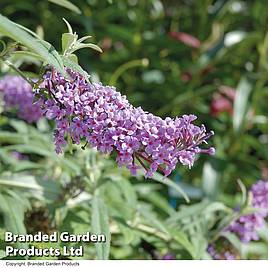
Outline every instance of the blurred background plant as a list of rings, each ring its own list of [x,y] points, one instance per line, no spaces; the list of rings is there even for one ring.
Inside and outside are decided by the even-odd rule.
[[[143,0],[113,1],[77,0],[73,6],[64,1],[2,0],[0,6],[1,13],[10,19],[29,28],[60,50],[60,36],[67,28],[61,18],[67,19],[79,36],[90,35],[103,51],[102,55],[86,49],[78,51],[77,56],[82,67],[89,72],[93,81],[101,81],[105,84],[115,85],[121,93],[126,94],[131,103],[162,117],[193,113],[197,115],[200,121],[216,133],[213,139],[217,154],[213,157],[202,156],[191,170],[178,166],[169,179],[177,184],[169,185],[158,176],[154,180],[132,179],[127,171],[116,168],[112,159],[107,159],[93,150],[75,150],[74,154],[67,154],[64,159],[54,153],[52,141],[52,124],[43,119],[36,124],[30,125],[16,119],[17,114],[10,111],[1,114],[0,125],[1,197],[3,206],[3,224],[11,228],[11,222],[19,232],[42,230],[47,231],[68,229],[77,232],[88,231],[91,224],[94,231],[95,223],[91,221],[91,215],[98,216],[97,210],[103,212],[103,228],[109,224],[112,236],[110,252],[110,258],[138,258],[142,259],[161,258],[169,254],[177,258],[210,258],[206,250],[211,241],[215,241],[215,233],[226,215],[232,216],[232,209],[239,205],[241,193],[237,178],[248,188],[259,179],[268,180],[268,110],[267,106],[268,94],[268,14],[264,12],[267,4],[265,0],[249,1],[224,0],[178,1]],[[230,235],[224,243],[219,242],[222,250],[234,252],[238,258],[268,258],[267,227],[260,231],[261,241],[242,244],[237,237]],[[10,60],[28,75],[34,77],[39,71],[39,61],[29,55],[13,54]],[[93,246],[87,249],[87,258],[107,258],[110,245],[109,240],[104,248],[98,245],[95,253]],[[191,198],[191,203],[186,205],[178,186]],[[8,71],[7,65],[1,64],[1,75]],[[13,206],[19,198],[21,206]],[[13,219],[9,214],[9,210],[14,211]],[[47,218],[40,222],[40,217]]]

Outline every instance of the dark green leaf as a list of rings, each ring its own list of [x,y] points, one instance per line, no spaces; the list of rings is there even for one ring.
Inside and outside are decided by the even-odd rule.
[[[79,8],[69,1],[67,0],[48,0],[48,1],[63,7],[68,9],[78,14],[81,14],[81,12]]]

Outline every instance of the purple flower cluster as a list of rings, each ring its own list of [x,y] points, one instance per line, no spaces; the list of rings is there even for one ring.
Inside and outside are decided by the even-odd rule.
[[[199,127],[191,124],[197,117],[193,115],[184,115],[183,117],[173,119],[169,118],[163,119],[150,113],[143,111],[142,108],[136,108],[131,105],[126,98],[116,91],[114,87],[105,86],[100,83],[91,83],[79,74],[68,69],[69,78],[65,78],[61,74],[54,70],[47,72],[44,78],[44,82],[37,93],[43,101],[42,109],[48,119],[52,119],[56,120],[55,143],[57,153],[62,153],[62,148],[66,145],[68,136],[74,144],[79,144],[83,143],[83,148],[88,144],[103,153],[109,153],[116,152],[118,166],[125,165],[131,172],[134,176],[141,165],[146,171],[146,176],[151,177],[158,169],[166,176],[170,174],[178,162],[191,167],[195,160],[196,155],[200,153],[214,154],[214,148],[202,149],[199,146],[207,140],[214,132],[207,133],[204,126]]]
[[[251,190],[252,196],[252,205],[253,209],[254,208],[259,210],[251,214],[242,216],[234,222],[229,226],[228,230],[238,235],[241,241],[246,243],[252,240],[259,240],[258,233],[257,235],[257,230],[263,227],[265,223],[265,219],[268,215],[268,182],[260,180],[252,186]]]
[[[17,160],[29,160],[29,158],[25,155],[17,151],[12,151],[11,154],[12,157]]]
[[[213,245],[209,245],[207,249],[207,251],[214,260],[234,260],[236,259],[236,255],[231,252],[228,250],[225,251],[221,253],[217,251]]]
[[[251,204],[252,208],[257,209],[257,211],[253,213],[239,217],[236,221],[232,222],[229,227],[224,231],[228,232],[232,232],[238,235],[240,239],[243,243],[247,243],[253,240],[260,240],[258,235],[257,230],[261,228],[265,225],[265,218],[268,217],[268,182],[261,180],[251,186],[252,200]],[[207,249],[207,251],[211,256],[214,260],[225,259],[229,260],[232,259],[236,259],[235,255],[228,250],[223,249],[221,253],[213,246],[215,245],[210,244]]]
[[[9,110],[14,108],[18,110],[18,115],[21,119],[25,120],[30,123],[35,122],[42,116],[42,112],[40,108],[39,104],[33,104],[34,96],[31,86],[21,77],[17,76],[5,75],[0,81],[0,94],[3,98],[5,110]]]
[[[161,259],[164,260],[175,260],[176,259],[174,255],[169,253],[165,254],[164,257],[163,255]]]

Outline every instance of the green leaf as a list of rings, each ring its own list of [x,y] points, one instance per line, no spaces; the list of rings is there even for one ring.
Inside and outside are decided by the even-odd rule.
[[[13,232],[11,233],[20,234],[26,234],[26,230],[24,224],[24,211],[25,209],[21,203],[14,200],[14,198],[9,196],[9,195],[3,193],[1,194],[0,192],[0,210],[3,214],[4,220],[5,225],[7,230]],[[23,243],[25,244],[19,244],[19,247],[27,248],[27,244]]]
[[[15,203],[16,202],[17,202],[21,204],[24,208],[24,210],[30,210],[31,208],[31,204],[27,194],[23,193],[16,189],[4,189],[5,194],[6,194],[13,198]]]
[[[54,55],[54,57],[58,63],[62,68],[61,71],[59,68],[58,70],[63,74],[66,76],[65,70],[64,69],[64,65],[60,55],[59,54],[52,45],[48,42],[41,39],[38,39],[38,42],[42,44],[44,48],[46,48],[49,53],[49,58],[52,54],[53,57]],[[54,66],[56,65],[53,65],[56,69],[58,69]],[[50,63],[49,61],[46,62]]]
[[[203,169],[202,180],[202,189],[205,195],[211,199],[215,199],[217,195],[219,187],[219,175],[217,171],[210,162],[206,162],[204,165]]]
[[[64,66],[62,60],[57,52],[52,45],[45,41],[44,40],[35,38],[29,34],[26,30],[14,23],[10,20],[0,14],[0,33],[20,43],[25,46],[33,52],[39,55],[44,61],[53,66],[60,72],[65,75]]]
[[[67,137],[68,151],[69,149],[70,154],[73,154],[73,145],[71,136],[68,134]]]
[[[136,210],[136,208],[131,207],[128,202],[126,202],[122,195],[122,192],[120,188],[114,183],[110,181],[108,181],[102,185],[103,192],[104,191],[101,196],[105,196],[105,200],[108,200],[107,205],[109,208],[109,212],[112,217],[118,217],[123,218],[127,221],[132,219]],[[124,206],[121,205],[124,204]]]
[[[17,143],[21,143],[23,140],[20,134],[7,131],[1,131],[0,134],[0,143],[11,143],[15,144]]]
[[[233,212],[232,211],[232,209],[228,208],[225,204],[218,202],[213,202],[208,205],[207,206],[206,208],[201,211],[201,214],[208,215],[217,211]]]
[[[65,0],[47,0],[50,2],[56,4],[72,11],[78,14],[81,14],[81,10],[75,5],[69,1]]]
[[[14,171],[17,172],[28,170],[35,170],[33,169],[39,170],[43,168],[43,165],[41,164],[35,163],[30,161],[26,161],[20,160],[15,162],[17,163],[14,166]]]
[[[96,250],[98,259],[105,260],[109,258],[111,236],[109,228],[109,221],[108,214],[106,206],[102,200],[98,197],[94,195],[92,202],[92,210],[91,227],[92,233],[97,234],[104,234],[106,237],[106,242],[104,243],[95,243]]]
[[[28,143],[30,144],[22,144],[6,146],[7,149],[20,152],[21,153],[33,153],[42,156],[52,156],[52,154],[57,155],[52,152],[44,148],[44,149],[36,146],[36,144],[32,144]]]
[[[67,26],[68,30],[68,31],[70,34],[74,34],[71,26],[68,21],[64,18],[63,19],[63,20]]]
[[[108,25],[107,26],[107,30],[106,28],[107,33],[109,36],[113,36],[115,39],[117,38],[121,40],[127,41],[129,43],[133,43],[134,35],[134,29],[124,27],[123,25],[121,26],[114,24],[110,24]]]
[[[198,200],[202,198],[203,197],[203,193],[201,188],[199,187],[193,186],[187,183],[181,182],[181,181],[176,183],[187,195],[190,199],[196,199]],[[172,188],[171,189],[170,187],[169,192],[170,197],[179,198],[181,198],[181,194],[176,191]]]
[[[124,224],[119,221],[117,221],[117,224],[119,228],[120,232],[122,232],[122,234],[124,238],[124,242],[125,244],[129,244],[136,238],[137,234],[133,229],[134,228],[130,228],[126,225],[128,224]]]
[[[63,53],[69,48],[71,44],[75,42],[77,37],[74,34],[70,33],[66,33],[62,34],[62,51]]]
[[[158,230],[166,234],[170,234],[169,233],[167,229],[163,223],[157,218],[157,215],[144,206],[140,206],[138,209],[139,212],[150,226],[154,227]]]
[[[152,178],[154,180],[161,183],[173,188],[175,190],[181,194],[188,204],[190,201],[187,195],[178,185],[168,178],[164,177],[161,175],[157,173],[156,172]]]
[[[127,203],[128,203],[130,207],[135,208],[136,208],[137,202],[137,196],[135,190],[133,186],[128,180],[125,179],[121,179],[117,184],[119,188],[121,188],[123,194],[125,198]]]
[[[240,179],[238,179],[237,182],[241,190],[242,196],[241,200],[241,204],[240,206],[242,207],[246,205],[247,199],[247,191],[246,187]]]
[[[239,238],[233,233],[227,232],[223,232],[222,235],[223,236],[227,239],[228,239],[231,244],[238,250],[241,251],[241,248],[242,244]]]
[[[81,67],[73,61],[68,58],[64,56],[62,56],[63,63],[66,67],[78,72],[79,73],[85,78],[88,80],[90,76],[86,71],[81,68],[83,67]]]
[[[49,180],[46,181],[29,175],[21,174],[17,174],[13,176],[3,175],[0,178],[0,183],[1,189],[7,188],[23,190],[23,192],[28,191],[38,198],[42,197],[48,200],[54,200],[58,199],[60,193],[60,189],[57,183],[53,181]]]
[[[187,236],[184,232],[179,231],[172,229],[174,230],[170,230],[170,234],[171,234],[173,239],[183,246],[190,254],[193,258],[194,256],[194,247],[190,241],[189,240]]]
[[[72,52],[76,52],[74,51],[84,48],[90,48],[102,53],[102,49],[98,46],[94,44],[90,43],[82,44],[84,43],[76,43],[73,49],[72,48]]]
[[[41,61],[43,61],[43,58],[37,54],[32,52],[26,51],[14,51],[13,53],[12,51],[12,56],[16,56],[12,58],[21,58],[19,57],[25,58],[23,57],[27,58],[31,58]]]
[[[241,130],[244,119],[246,114],[249,96],[252,88],[252,86],[249,82],[244,76],[240,81],[237,88],[236,93],[236,95],[234,103],[233,125],[234,131],[237,133]]]
[[[77,42],[81,43],[86,40],[92,38],[92,36],[85,36],[77,40]]]
[[[78,63],[78,57],[74,54],[71,54],[67,55],[67,58],[75,64],[79,66]],[[88,74],[85,75],[90,76]]]
[[[0,56],[3,56],[6,52],[7,47],[4,41],[0,40]]]
[[[6,257],[5,251],[4,250],[0,250],[0,259],[2,259]]]
[[[15,130],[21,134],[25,134],[28,133],[29,129],[28,125],[24,122],[19,120],[12,120],[12,118],[9,122],[10,126],[12,126]]]
[[[161,210],[168,214],[169,215],[173,215],[171,214],[175,213],[174,209],[172,208],[165,197],[159,193],[154,191],[151,192],[146,194],[142,196],[145,200],[148,200],[151,204],[155,206],[155,207],[160,209],[159,212]]]
[[[173,223],[173,222],[177,224],[178,222],[184,220],[185,218],[192,217],[192,216],[200,214],[201,210],[202,211],[208,206],[209,202],[208,200],[205,200],[201,202],[190,206],[185,206],[181,207],[179,211],[173,214],[167,221],[169,223]]]
[[[200,233],[198,231],[195,238],[191,240],[194,246],[194,250],[192,254],[191,254],[193,257],[193,259],[198,260],[206,258],[207,252],[208,243],[206,238]]]

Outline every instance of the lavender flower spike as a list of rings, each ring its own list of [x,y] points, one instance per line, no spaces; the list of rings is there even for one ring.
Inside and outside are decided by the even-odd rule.
[[[76,145],[84,142],[83,148],[88,144],[92,147],[96,147],[100,152],[107,153],[115,152],[117,156],[117,162],[119,166],[126,166],[134,176],[141,165],[146,171],[146,176],[151,177],[158,169],[166,176],[170,174],[175,168],[178,162],[184,165],[192,166],[198,153],[203,153],[214,154],[214,148],[203,149],[199,147],[214,133],[212,132],[207,133],[204,126],[198,127],[191,123],[197,118],[193,115],[186,115],[174,119],[168,118],[163,119],[145,111],[141,107],[136,108],[131,105],[126,98],[116,91],[114,87],[105,86],[100,83],[89,83],[79,74],[68,69],[67,70],[71,78],[67,79],[55,70],[46,73],[44,78],[44,82],[42,86],[48,95],[49,99],[41,97],[43,101],[42,109],[47,118],[56,120],[55,143],[57,153],[61,153],[63,148],[66,144],[66,137],[69,136]],[[40,89],[40,96],[42,93],[42,89]]]

